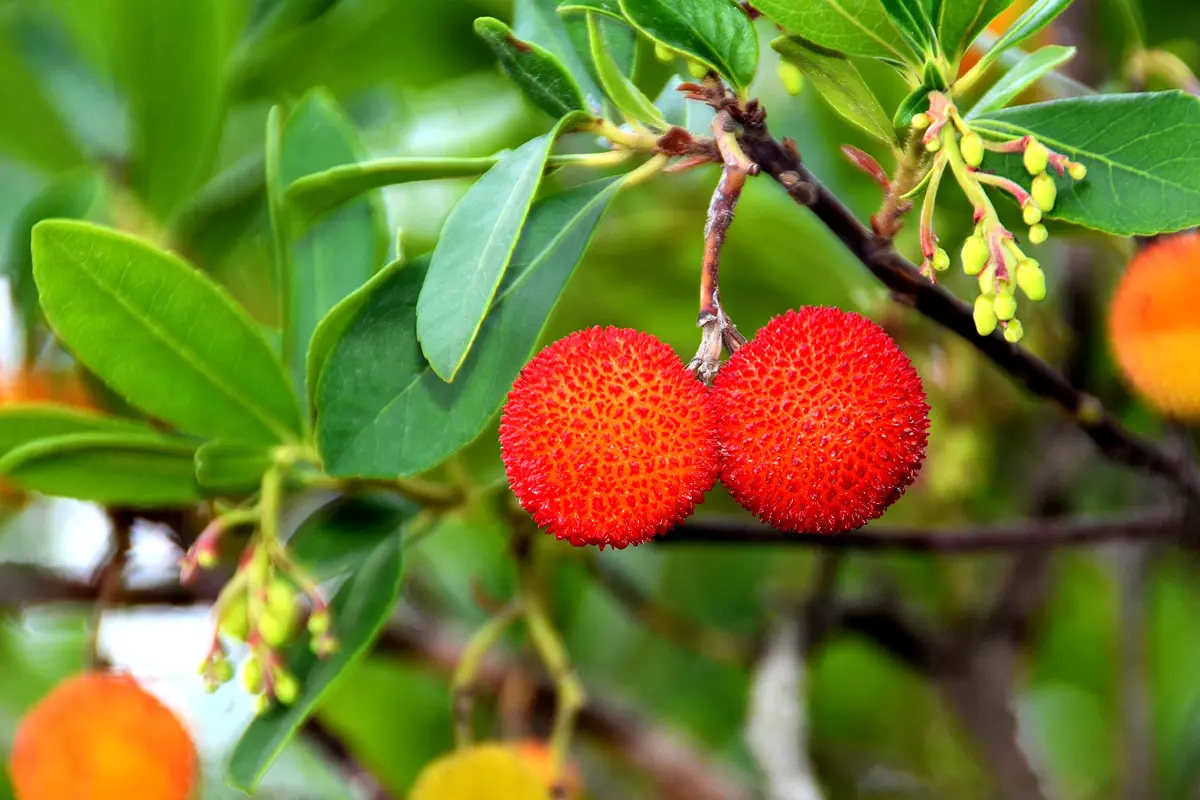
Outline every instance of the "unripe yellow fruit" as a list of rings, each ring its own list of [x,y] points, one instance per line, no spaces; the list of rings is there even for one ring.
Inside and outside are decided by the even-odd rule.
[[[519,755],[503,745],[489,744],[458,750],[430,763],[418,777],[408,796],[408,800],[548,800],[550,794],[539,777],[522,759]]]
[[[1030,175],[1037,175],[1045,172],[1049,164],[1049,150],[1041,143],[1036,140],[1031,140],[1025,150],[1023,158],[1025,168]]]
[[[964,272],[971,276],[978,275],[987,263],[990,257],[989,248],[983,238],[973,234],[965,240],[962,247],[961,254]]]

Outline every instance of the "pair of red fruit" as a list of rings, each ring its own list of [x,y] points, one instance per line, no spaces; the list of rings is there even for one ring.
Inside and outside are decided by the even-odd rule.
[[[710,389],[685,369],[675,351],[653,336],[635,330],[598,327],[576,332],[546,347],[525,366],[509,395],[500,426],[502,455],[512,492],[541,528],[576,545],[625,546],[644,542],[686,520],[719,478],[737,501],[769,526],[793,532],[834,533],[854,529],[881,515],[915,479],[926,454],[929,409],[920,379],[908,358],[879,326],[858,314],[822,307],[806,307],[775,318],[721,367]]]

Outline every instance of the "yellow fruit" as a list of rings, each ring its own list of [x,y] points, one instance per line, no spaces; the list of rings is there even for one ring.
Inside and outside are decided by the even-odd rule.
[[[1168,416],[1189,420],[1200,419],[1200,272],[1200,234],[1192,233],[1161,239],[1142,250],[1130,264],[1113,297],[1109,326],[1112,345],[1117,361],[1128,380],[1139,393]]]
[[[513,750],[500,744],[485,744],[457,751],[436,760],[422,771],[408,796],[408,800],[550,800],[549,792],[535,771]]]
[[[554,785],[552,755],[549,743],[536,739],[527,739],[514,742],[509,745],[512,750],[517,753],[527,766],[533,770],[547,789],[553,789]],[[564,771],[561,781],[566,790],[566,800],[573,800],[581,795],[582,785],[577,765],[569,763]]]
[[[24,718],[18,728],[11,758],[11,779],[19,800],[153,800],[194,800],[197,781],[197,754],[191,737],[173,713],[128,675],[88,673],[63,681]]]

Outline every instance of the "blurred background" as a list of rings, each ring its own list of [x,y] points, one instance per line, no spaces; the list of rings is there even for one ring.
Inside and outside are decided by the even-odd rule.
[[[1012,757],[1029,763],[1049,796],[1065,798],[1200,798],[1200,566],[1194,552],[1167,545],[1117,543],[1011,554],[831,553],[795,546],[650,545],[589,559],[562,544],[554,573],[556,616],[594,704],[576,754],[592,798],[758,797],[766,784],[746,738],[763,639],[786,641],[778,612],[831,590],[873,615],[813,640],[803,659],[791,658],[802,684],[792,714],[804,723],[793,766],[831,798],[983,798],[1004,785]],[[46,342],[28,280],[30,225],[44,216],[80,216],[127,229],[178,251],[226,285],[269,330],[276,320],[262,165],[267,110],[321,87],[344,108],[358,131],[362,156],[487,156],[547,129],[551,121],[524,100],[471,29],[475,16],[497,15],[534,40],[556,3],[540,0],[245,0],[0,0],[0,251],[7,277],[0,310],[3,402],[44,398],[109,407],[116,401]],[[726,245],[721,291],[724,305],[747,336],[788,307],[825,303],[871,315],[899,340],[924,378],[934,415],[929,458],[917,483],[875,528],[947,530],[1075,515],[1116,516],[1160,507],[1170,496],[1150,478],[1104,460],[1060,411],[1034,401],[969,346],[897,304],[824,228],[767,180],[750,181]],[[303,800],[404,795],[421,766],[453,745],[445,653],[485,618],[478,595],[506,597],[513,579],[501,512],[483,505],[449,517],[410,550],[396,635],[333,693],[309,731],[272,769],[259,796]],[[656,334],[686,356],[696,347],[695,300],[704,218],[716,171],[707,167],[621,193],[552,317],[545,341],[594,323],[634,327]],[[24,497],[8,489],[0,529],[0,759],[22,713],[58,679],[83,667],[91,608],[26,583],[33,566],[60,581],[87,581],[108,551],[109,519],[85,503]],[[1042,250],[1050,298],[1025,320],[1026,345],[1097,397],[1132,430],[1182,448],[1196,432],[1172,430],[1124,389],[1108,355],[1106,301],[1136,243],[1063,229]],[[113,663],[132,670],[186,718],[204,751],[206,799],[239,796],[222,785],[223,760],[252,711],[236,683],[206,696],[196,674],[211,626],[205,609],[148,607],[109,612],[100,644]],[[1128,64],[1143,42],[1200,69],[1200,3],[1195,0],[1080,0],[1042,36],[1081,48],[1072,76],[1115,92],[1146,83]],[[840,155],[842,142],[882,154],[811,92],[785,94],[763,24],[763,59],[753,92],[768,107],[773,133],[795,137],[806,164],[864,219],[876,208],[879,189]],[[493,736],[519,737],[545,731],[546,703],[531,663],[520,639],[505,648],[484,699]],[[469,184],[447,179],[384,189],[390,258],[429,251],[448,210]],[[138,522],[129,577],[133,588],[168,584],[179,552],[164,527]],[[482,485],[503,475],[493,427],[456,464]],[[930,665],[887,625],[902,621],[947,644]],[[643,45],[636,76],[651,97],[680,65],[664,65]],[[886,68],[861,64],[872,86],[893,109],[907,90]],[[970,214],[964,199],[941,202],[943,239],[960,241]],[[700,514],[742,514],[718,488]],[[967,278],[949,273],[949,286],[968,298]],[[899,244],[915,256],[913,230]],[[12,792],[0,773],[0,799]]]

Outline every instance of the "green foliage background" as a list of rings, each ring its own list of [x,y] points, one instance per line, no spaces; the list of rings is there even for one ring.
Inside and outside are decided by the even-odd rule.
[[[262,134],[271,105],[341,104],[371,157],[486,157],[546,131],[547,119],[498,71],[493,51],[472,32],[477,16],[513,20],[513,5],[502,0],[447,0],[438,4],[376,0],[0,0],[0,239],[19,308],[31,309],[24,269],[33,217],[86,216],[164,243],[219,280],[271,335],[284,314],[317,322],[326,309],[276,307]],[[1067,420],[1028,399],[970,348],[898,306],[822,226],[765,179],[750,181],[726,244],[721,299],[747,335],[788,307],[825,303],[869,313],[899,339],[926,380],[934,415],[930,458],[918,483],[886,516],[885,525],[942,528],[1023,519],[1042,513],[1104,514],[1150,503],[1158,497],[1149,481],[1095,458]],[[1021,658],[1017,700],[1023,742],[1059,797],[1115,798],[1126,746],[1120,712],[1120,589],[1128,555],[1115,546],[1066,552],[1053,559],[1050,594]],[[807,687],[812,754],[831,797],[985,797],[988,780],[970,741],[924,680],[862,641],[840,639],[813,653]],[[544,342],[589,325],[629,326],[652,332],[686,355],[696,346],[695,289],[714,169],[704,168],[620,192],[551,318]],[[555,580],[556,616],[587,687],[631,706],[754,774],[742,737],[748,674],[670,645],[627,617],[564,544]],[[817,555],[805,548],[648,547],[601,555],[669,609],[696,622],[747,635],[758,631],[773,600],[808,590]],[[318,718],[400,797],[424,763],[452,746],[447,683],[411,659],[371,655],[321,703]],[[1200,778],[1200,649],[1193,631],[1200,600],[1194,555],[1175,551],[1155,561],[1147,594],[1145,675],[1153,726],[1158,797],[1193,797]],[[471,178],[405,184],[364,196],[317,223],[335,231],[336,251],[296,241],[292,257],[309,260],[335,293],[357,285],[402,253],[410,257],[432,250],[444,218]],[[513,582],[499,513],[484,503],[445,517],[435,532],[406,548],[404,599],[466,631],[484,621],[471,582],[501,596]],[[967,610],[986,606],[998,592],[1009,558],[847,555],[841,589],[851,597],[889,586],[934,627],[949,627]],[[837,148],[847,142],[887,160],[879,142],[840,117],[810,89],[794,99],[782,90],[765,34],[759,76],[750,91],[767,105],[774,134],[795,137],[807,165],[864,220],[878,205],[878,189],[848,164]],[[18,717],[55,679],[81,666],[84,608],[33,612],[0,608],[0,753],[5,752]],[[1099,317],[1129,248],[1064,230],[1044,258],[1052,298],[1025,325],[1030,349],[1059,364],[1071,355],[1071,335],[1056,307],[1074,291],[1064,281],[1068,262],[1085,264],[1087,309]],[[36,508],[12,515],[0,530],[0,560],[50,563],[86,535]],[[1087,42],[1091,71],[1117,88],[1121,53],[1130,41],[1122,3],[1082,1],[1086,29],[1057,29],[1062,41]],[[1093,323],[1077,376],[1134,430],[1158,436],[1162,424],[1119,385],[1099,321]],[[1145,39],[1200,69],[1200,5],[1146,0]],[[280,170],[290,176],[351,160],[317,130],[297,127],[305,145],[289,151],[285,132]],[[479,485],[502,478],[494,422],[458,460]],[[889,110],[909,92],[889,68],[865,61],[858,67]],[[302,750],[275,765],[271,780],[326,774]],[[969,206],[944,200],[938,231],[954,242],[965,232]],[[642,46],[637,83],[653,98],[669,72]],[[305,777],[308,795],[278,787],[279,796],[343,797],[335,782]],[[622,777],[624,770],[584,745],[585,768]],[[211,797],[223,796],[220,753],[209,753]],[[718,488],[700,513],[739,511]],[[554,8],[543,0],[516,0],[530,18]],[[910,257],[918,250],[911,229],[900,240]],[[1051,501],[1038,500],[1047,480],[1055,482]],[[302,387],[303,358],[288,365]],[[946,279],[962,295],[969,279]],[[644,791],[635,775],[623,791]]]

